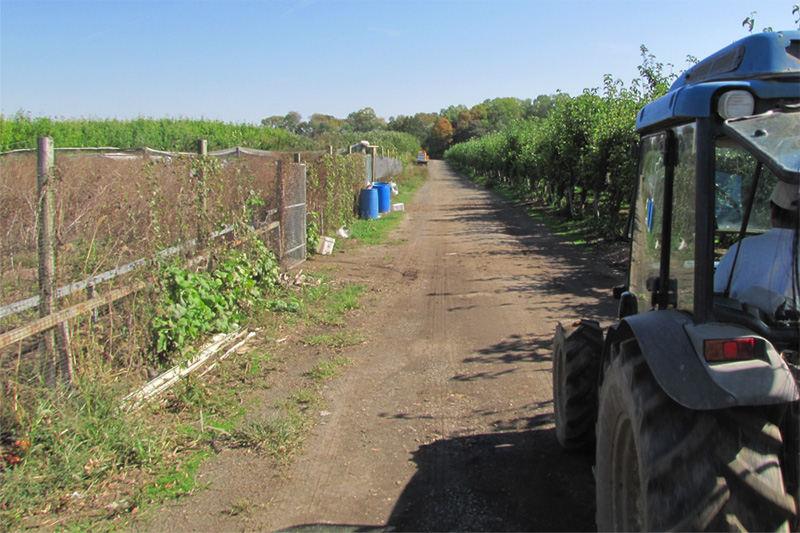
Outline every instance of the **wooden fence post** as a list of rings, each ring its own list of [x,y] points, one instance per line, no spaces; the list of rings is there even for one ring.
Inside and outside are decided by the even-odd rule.
[[[205,245],[206,237],[207,209],[207,197],[205,167],[205,161],[208,155],[207,148],[207,140],[202,138],[199,142],[200,162],[198,166],[197,182],[198,206],[199,211],[197,221],[197,236],[196,236],[198,247],[201,248]]]
[[[41,319],[55,312],[55,301],[53,283],[55,268],[54,245],[54,213],[53,190],[54,168],[54,143],[52,137],[39,137],[38,142],[37,181],[39,210],[38,217],[38,249],[39,261],[38,278],[40,290],[39,315]],[[70,353],[68,332],[66,323],[61,323],[54,329],[43,332],[43,342],[40,346],[44,382],[47,387],[55,387],[57,377],[66,382],[71,382],[73,378],[72,362]],[[56,350],[56,340],[58,340],[58,350]]]

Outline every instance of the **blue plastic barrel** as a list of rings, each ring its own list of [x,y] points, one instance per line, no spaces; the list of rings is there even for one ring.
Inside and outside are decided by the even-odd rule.
[[[389,212],[391,209],[391,188],[390,184],[386,183],[378,182],[373,183],[373,188],[378,188],[379,202],[379,212],[382,213]]]
[[[377,188],[365,188],[360,190],[359,201],[359,217],[362,219],[376,219],[379,215],[379,193]]]

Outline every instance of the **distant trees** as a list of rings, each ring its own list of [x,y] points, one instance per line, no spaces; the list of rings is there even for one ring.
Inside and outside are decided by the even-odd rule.
[[[360,110],[350,113],[345,120],[344,127],[344,131],[361,132],[367,132],[386,129],[386,121],[376,115],[375,111],[371,107],[367,107]]]
[[[533,100],[508,97],[488,99],[470,108],[462,104],[452,105],[437,112],[420,112],[413,115],[392,117],[387,121],[379,117],[371,106],[350,113],[343,119],[316,113],[305,123],[297,112],[290,112],[283,116],[270,116],[261,121],[262,126],[273,129],[283,129],[313,139],[318,142],[332,142],[337,136],[355,133],[374,133],[388,130],[413,136],[419,144],[435,157],[441,157],[450,146],[484,136],[491,132],[502,130],[508,127],[515,121],[535,117],[544,118],[551,110],[556,99],[570,97],[560,93],[555,95],[542,95]]]
[[[305,134],[316,138],[328,134],[337,133],[342,130],[345,122],[343,119],[339,119],[329,115],[317,114],[313,114],[311,118],[308,122],[308,127]]]
[[[262,119],[261,124],[266,127],[274,129],[283,129],[294,133],[298,133],[298,127],[301,122],[301,115],[295,111],[291,111],[284,116],[273,116]]]
[[[414,136],[419,142],[421,146],[428,147],[429,144],[430,132],[438,116],[436,113],[418,113],[412,116],[400,116],[390,118],[387,126],[389,130],[394,131],[407,133]]]
[[[434,124],[431,130],[429,145],[429,150],[431,157],[441,158],[448,147],[452,144],[454,131],[451,123],[446,117],[439,117]]]

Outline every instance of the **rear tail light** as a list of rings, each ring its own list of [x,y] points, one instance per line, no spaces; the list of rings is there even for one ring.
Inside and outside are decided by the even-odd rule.
[[[756,343],[756,339],[752,338],[738,338],[734,339],[720,339],[706,340],[704,346],[704,353],[706,361],[711,362],[727,362],[757,359],[762,359],[760,346]]]

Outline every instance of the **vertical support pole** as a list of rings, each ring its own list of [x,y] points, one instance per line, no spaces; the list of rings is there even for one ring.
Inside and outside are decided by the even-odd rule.
[[[373,146],[372,149],[372,169],[371,167],[372,172],[370,178],[371,183],[376,181],[377,168],[377,158],[378,160],[377,151],[377,146]]]
[[[54,306],[53,279],[55,267],[52,235],[54,231],[53,199],[52,194],[52,172],[54,165],[54,143],[51,137],[38,137],[37,172],[38,216],[37,221],[38,253],[39,317],[43,318],[51,314]],[[39,349],[41,360],[41,370],[45,386],[51,388],[55,386],[56,380],[55,331],[50,329],[43,332]]]
[[[55,311],[54,279],[55,267],[54,237],[55,229],[55,221],[53,194],[54,164],[54,143],[52,137],[39,137],[37,147],[37,182],[39,211],[38,216],[38,277],[40,293],[39,314],[41,318],[48,316]],[[57,377],[68,384],[73,378],[73,371],[69,345],[68,331],[65,323],[60,323],[53,329],[43,332],[43,340],[40,346],[41,366],[45,387],[55,387]]]
[[[278,211],[280,224],[279,229],[278,255],[279,263],[283,261],[284,240],[286,228],[285,200],[283,164],[279,159],[276,163],[277,185]]]
[[[294,163],[301,163],[301,154],[299,153],[295,153],[294,156]]]
[[[198,247],[201,248],[205,245],[205,228],[207,220],[207,192],[205,170],[205,164],[207,156],[207,140],[202,138],[199,142],[199,152],[200,160],[197,172],[197,180],[196,184],[197,188],[198,202],[197,233],[196,238]]]
[[[334,146],[330,145],[328,147],[328,153],[329,155],[333,155],[333,147]]]

